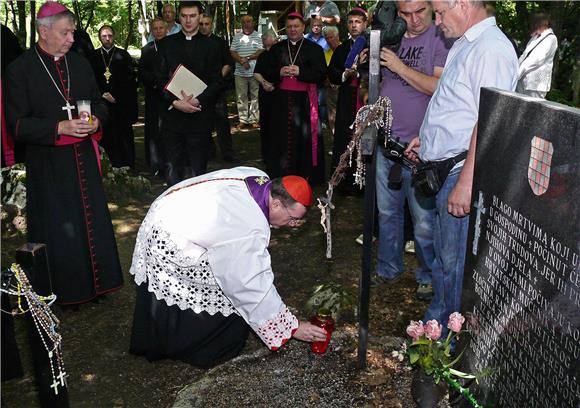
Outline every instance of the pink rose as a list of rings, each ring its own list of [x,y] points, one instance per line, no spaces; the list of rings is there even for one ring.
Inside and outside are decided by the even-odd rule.
[[[435,320],[431,320],[426,323],[424,327],[425,335],[428,339],[435,341],[439,339],[441,335],[442,330],[442,326]]]
[[[424,329],[423,322],[421,321],[411,321],[409,325],[406,330],[407,334],[415,340],[418,340],[424,333]]]
[[[450,315],[448,322],[447,327],[454,332],[458,333],[461,331],[463,323],[465,322],[465,318],[459,313],[455,312]]]

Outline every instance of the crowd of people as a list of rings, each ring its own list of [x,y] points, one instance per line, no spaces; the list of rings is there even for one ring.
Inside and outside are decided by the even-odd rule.
[[[297,226],[313,200],[311,187],[327,181],[323,132],[327,127],[332,134],[332,169],[351,138],[354,115],[364,103],[361,89],[368,49],[349,60],[353,46],[370,26],[370,12],[356,6],[343,16],[333,1],[314,1],[303,13],[289,12],[281,39],[275,31],[257,32],[252,16],[241,16],[241,30],[229,43],[213,33],[213,19],[198,1],[183,1],[177,9],[166,3],[162,15],[151,20],[149,43],[142,48],[137,75],[129,52],[116,45],[114,27],[104,24],[98,31],[101,48],[71,52],[76,35],[74,14],[56,1],[43,4],[37,14],[38,43],[3,68],[3,145],[6,134],[26,147],[28,240],[47,244],[54,290],[61,305],[78,305],[120,288],[123,281],[112,224],[100,177],[99,145],[103,147],[114,167],[135,166],[134,123],[138,120],[137,81],[145,88],[145,158],[153,173],[165,179],[169,187],[153,204],[138,233],[131,271],[138,286],[131,350],[152,360],[169,357],[205,367],[239,354],[251,327],[270,349],[277,349],[292,337],[308,342],[325,340],[324,330],[297,319],[284,304],[274,287],[268,247],[270,227]],[[377,153],[378,255],[374,285],[385,289],[403,274],[404,225],[412,223],[417,261],[417,297],[431,302],[423,319],[443,321],[460,307],[480,92],[486,86],[543,98],[548,90],[557,42],[546,15],[535,15],[531,39],[518,61],[514,46],[499,28],[482,1],[455,0],[449,1],[398,1],[398,15],[407,25],[398,46],[380,49],[381,78],[380,95],[391,99],[393,115],[392,137],[406,145],[407,160],[431,162],[451,168],[439,190],[428,194],[415,188],[408,163],[381,146]],[[214,128],[224,161],[240,163],[233,149],[225,92],[228,75],[234,76],[239,129],[260,129],[261,157],[266,171],[243,167],[206,173],[212,151]],[[206,86],[199,94],[174,95],[165,89],[179,67],[185,67]],[[82,119],[76,105],[81,100],[91,101],[91,116]],[[344,18],[349,36],[341,44],[337,25]],[[411,217],[404,219],[406,205]]]

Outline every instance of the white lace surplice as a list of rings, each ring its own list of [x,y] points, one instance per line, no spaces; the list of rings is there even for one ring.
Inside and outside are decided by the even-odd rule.
[[[139,230],[130,273],[134,275],[137,285],[147,281],[149,290],[169,305],[177,305],[181,310],[190,309],[197,313],[205,311],[212,315],[218,313],[228,316],[233,313],[241,315],[270,349],[277,349],[287,341],[298,326],[298,321],[282,301],[274,285],[269,254],[267,250],[270,234],[268,222],[259,207],[250,194],[243,180],[223,180],[223,178],[243,178],[251,175],[266,176],[257,169],[236,168],[212,173],[182,182],[166,192],[154,202]],[[184,188],[180,187],[205,179],[220,179]],[[182,188],[170,194],[167,192]]]

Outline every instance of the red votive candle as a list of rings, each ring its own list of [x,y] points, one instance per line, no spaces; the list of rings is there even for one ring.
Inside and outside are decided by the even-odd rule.
[[[325,341],[315,342],[311,342],[311,351],[317,354],[321,354],[325,353],[329,344],[334,327],[335,323],[330,314],[330,313],[321,311],[310,319],[311,323],[326,330],[327,333]]]

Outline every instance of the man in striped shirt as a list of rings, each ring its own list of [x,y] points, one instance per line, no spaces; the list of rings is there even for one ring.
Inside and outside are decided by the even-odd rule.
[[[237,99],[237,104],[239,119],[239,128],[259,128],[259,122],[258,95],[259,85],[253,75],[257,58],[263,50],[261,38],[260,34],[254,30],[254,25],[253,18],[247,14],[241,17],[242,27],[242,32],[234,36],[230,49],[232,57],[236,63],[234,74]]]

